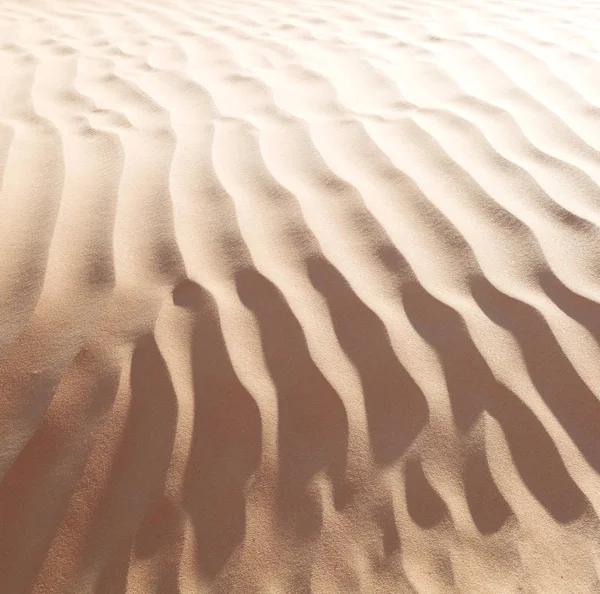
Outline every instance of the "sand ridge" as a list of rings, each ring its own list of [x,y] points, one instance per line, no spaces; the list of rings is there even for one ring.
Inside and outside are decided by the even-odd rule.
[[[600,505],[600,305],[599,72],[597,2],[445,0],[309,1],[3,0],[0,11],[0,593],[184,593],[595,592],[600,590],[598,534]]]

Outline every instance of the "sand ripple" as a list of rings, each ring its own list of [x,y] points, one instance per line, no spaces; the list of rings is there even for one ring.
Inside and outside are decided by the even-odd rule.
[[[599,592],[600,428],[600,63],[597,2],[395,0],[339,2],[88,0],[5,0],[0,7],[0,561],[0,593],[182,593]]]

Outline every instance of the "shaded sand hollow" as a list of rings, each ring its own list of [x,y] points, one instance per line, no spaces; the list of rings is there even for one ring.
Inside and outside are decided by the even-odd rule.
[[[200,594],[600,593],[600,4],[593,0],[0,0],[0,594]]]

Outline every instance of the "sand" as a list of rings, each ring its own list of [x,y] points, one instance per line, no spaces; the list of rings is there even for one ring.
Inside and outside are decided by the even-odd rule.
[[[600,3],[560,0],[1,0],[0,22],[0,594],[345,593],[588,593],[600,591]]]

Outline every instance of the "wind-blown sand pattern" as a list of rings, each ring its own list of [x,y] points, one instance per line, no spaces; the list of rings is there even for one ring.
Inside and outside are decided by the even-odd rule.
[[[1,0],[0,13],[0,593],[242,593],[580,593],[600,591],[600,48],[598,2],[483,0],[243,0]]]

